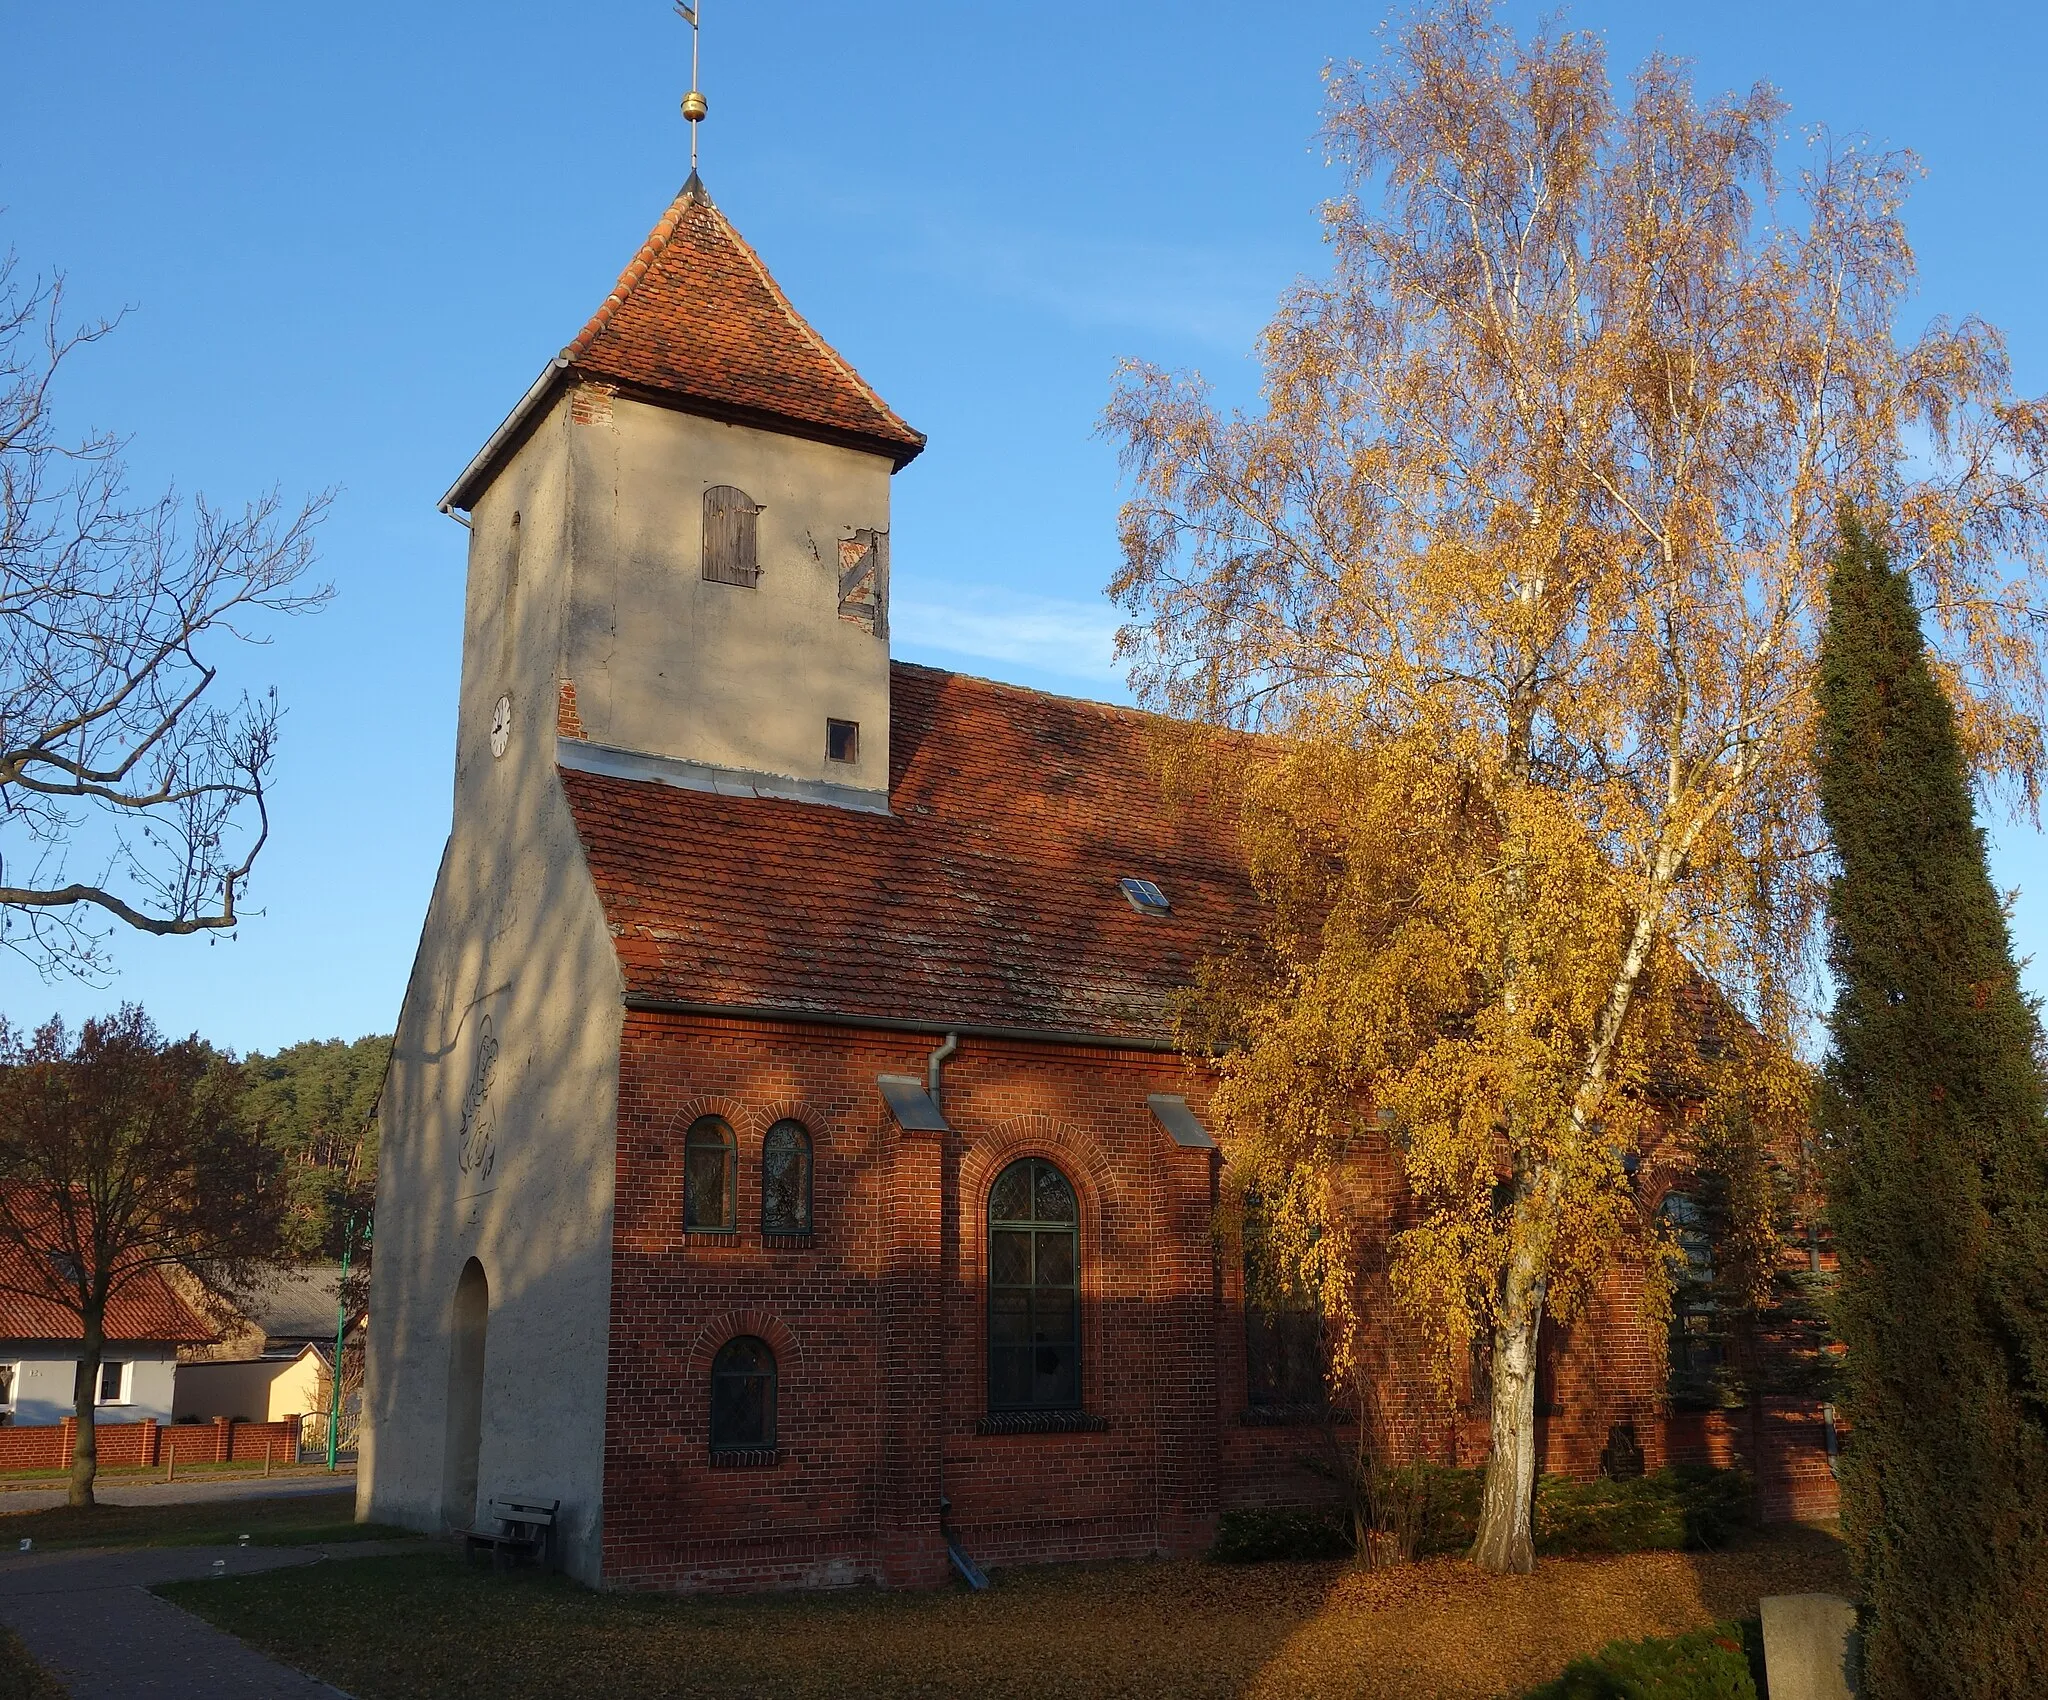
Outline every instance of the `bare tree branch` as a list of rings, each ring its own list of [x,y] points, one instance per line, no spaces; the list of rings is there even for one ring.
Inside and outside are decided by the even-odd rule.
[[[12,251],[0,258],[0,941],[48,974],[98,975],[115,924],[163,937],[236,927],[255,859],[269,839],[267,803],[281,712],[275,692],[219,706],[219,645],[262,643],[264,621],[320,607],[330,591],[311,582],[315,530],[332,498],[325,493],[288,512],[274,490],[235,513],[170,491],[150,500],[130,497],[119,439],[103,433],[67,441],[56,424],[52,400],[70,357],[110,336],[119,319],[67,325],[61,280],[24,277]],[[94,865],[84,878],[69,870],[82,857]]]

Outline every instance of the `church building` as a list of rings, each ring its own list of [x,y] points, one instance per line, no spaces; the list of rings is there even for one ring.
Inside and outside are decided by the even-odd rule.
[[[1220,1158],[1204,1122],[1205,1078],[1171,1044],[1169,1002],[1226,935],[1249,926],[1253,897],[1231,828],[1161,795],[1144,714],[891,661],[890,482],[925,443],[794,309],[693,173],[602,305],[479,451],[442,505],[470,528],[452,825],[403,1007],[385,1092],[359,1510],[370,1519],[432,1530],[473,1524],[492,1498],[559,1500],[558,1559],[588,1584],[685,1589],[946,1581],[954,1550],[981,1565],[1199,1552],[1224,1511],[1329,1493],[1304,1463],[1325,1445],[1313,1351],[1282,1318],[1245,1314],[1241,1271],[1213,1231]],[[1666,1349],[1620,1291],[1546,1350],[1545,1467],[1591,1474],[1617,1425],[1633,1424],[1653,1467],[1665,1454]],[[1359,1156],[1361,1207],[1390,1233],[1402,1204],[1391,1152]],[[1432,1457],[1483,1459],[1487,1412],[1479,1398],[1429,1433]]]

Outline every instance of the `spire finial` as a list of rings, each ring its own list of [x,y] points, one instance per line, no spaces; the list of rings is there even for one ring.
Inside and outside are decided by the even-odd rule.
[[[691,181],[697,181],[698,147],[697,125],[707,116],[708,105],[698,86],[699,39],[700,35],[699,14],[702,0],[674,0],[674,10],[691,29],[691,74],[690,87],[681,104],[682,114],[690,126],[691,162]]]

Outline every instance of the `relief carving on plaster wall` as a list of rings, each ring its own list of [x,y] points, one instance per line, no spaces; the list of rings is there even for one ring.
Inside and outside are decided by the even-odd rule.
[[[488,1178],[495,1164],[495,1116],[490,1094],[499,1048],[488,1013],[480,1018],[477,1059],[461,1112],[458,1162],[461,1173],[479,1182]]]

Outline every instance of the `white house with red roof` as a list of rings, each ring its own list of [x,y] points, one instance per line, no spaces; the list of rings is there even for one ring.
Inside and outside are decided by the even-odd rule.
[[[100,1420],[111,1423],[172,1422],[179,1347],[212,1340],[212,1332],[154,1271],[145,1269],[119,1286],[108,1301],[105,1320],[106,1343],[96,1392]],[[0,1243],[0,1425],[29,1427],[56,1424],[73,1414],[82,1331],[75,1314],[55,1298],[34,1296],[39,1274],[27,1266],[18,1248]]]

